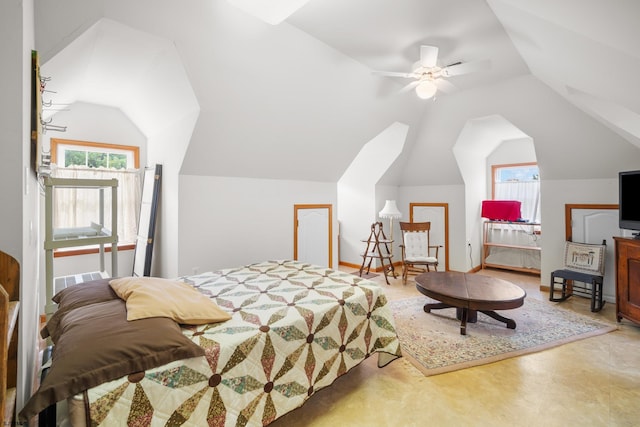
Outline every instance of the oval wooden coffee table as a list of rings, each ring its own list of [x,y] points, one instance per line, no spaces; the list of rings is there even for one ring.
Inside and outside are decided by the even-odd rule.
[[[495,310],[503,310],[517,308],[523,305],[526,292],[517,285],[501,279],[475,274],[470,274],[458,272],[428,272],[416,276],[416,288],[421,293],[440,302],[436,303],[429,303],[424,306],[424,310],[428,313],[433,309],[449,308],[454,307],[458,309],[458,317],[461,321],[460,334],[465,335],[467,322],[472,323],[476,321],[478,311],[499,321],[506,323],[507,328],[516,329],[516,321],[499,315]]]

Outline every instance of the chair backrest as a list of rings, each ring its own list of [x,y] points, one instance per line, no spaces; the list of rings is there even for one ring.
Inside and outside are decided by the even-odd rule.
[[[429,256],[429,240],[430,222],[420,222],[416,223],[404,222],[400,222],[400,230],[401,228],[405,254],[407,258],[422,257]]]
[[[570,270],[588,274],[604,276],[606,242],[603,241],[603,244],[594,244],[580,243],[567,241],[565,244],[564,259],[564,268]]]

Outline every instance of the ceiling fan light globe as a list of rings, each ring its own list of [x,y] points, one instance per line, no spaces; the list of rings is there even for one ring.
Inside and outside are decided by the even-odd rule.
[[[421,82],[417,85],[415,90],[418,97],[422,99],[428,99],[434,96],[437,90],[437,86],[431,81],[426,80]]]

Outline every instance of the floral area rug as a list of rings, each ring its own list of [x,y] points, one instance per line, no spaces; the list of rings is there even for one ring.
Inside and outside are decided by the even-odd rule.
[[[388,302],[394,314],[398,336],[400,340],[403,353],[422,372],[428,376],[489,363],[557,346],[573,341],[609,332],[617,328],[614,324],[596,321],[586,316],[534,299],[525,299],[524,305],[518,309],[498,311],[499,314],[516,321],[516,330],[508,329],[505,324],[480,313],[476,323],[467,323],[467,335],[460,335],[460,321],[456,319],[456,308],[433,310],[429,313],[424,312],[423,307],[425,303],[435,301],[423,296]]]

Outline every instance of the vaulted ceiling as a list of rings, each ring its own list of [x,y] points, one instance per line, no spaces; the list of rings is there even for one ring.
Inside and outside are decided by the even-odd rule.
[[[513,105],[492,98],[516,93],[523,105],[538,97],[553,102],[549,115],[561,102],[597,123],[581,131],[605,145],[594,148],[594,165],[613,152],[618,158],[629,158],[629,144],[640,147],[640,26],[640,1],[618,0],[615,5],[597,0],[353,0],[310,0],[278,26],[267,24],[221,0],[138,0],[64,0],[36,3],[36,45],[47,68],[69,100],[115,106],[129,113],[145,134],[161,132],[168,115],[177,114],[184,108],[200,108],[200,115],[191,136],[181,169],[187,174],[337,181],[361,147],[396,120],[411,126],[407,148],[396,169],[401,170],[429,145],[435,168],[451,169],[451,147],[466,120],[499,113],[508,114]],[[440,65],[489,59],[492,65],[490,70],[451,78],[458,91],[436,96],[435,100],[418,100],[414,92],[400,93],[404,80],[372,75],[373,70],[406,71],[417,61],[421,44],[438,46]],[[486,111],[478,108],[458,120],[451,119],[451,112],[469,109],[468,103],[491,105]],[[397,180],[412,184],[421,182],[415,173],[397,171]],[[440,180],[459,181],[459,174],[435,171]],[[450,124],[456,127],[441,141],[443,133],[432,128]],[[566,148],[569,153],[583,146],[575,140]],[[70,48],[80,38],[86,43]],[[566,140],[566,129],[556,137]]]
[[[439,46],[441,65],[462,61],[492,60],[491,71],[457,77],[452,80],[461,89],[493,84],[515,76],[531,73],[560,94],[640,147],[640,86],[638,79],[640,72],[640,1],[623,0],[613,4],[595,0],[567,0],[559,2],[552,0],[462,0],[458,1],[436,0],[405,0],[391,3],[385,0],[313,0],[286,20],[374,70],[409,70],[418,55],[420,44]]]

